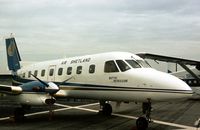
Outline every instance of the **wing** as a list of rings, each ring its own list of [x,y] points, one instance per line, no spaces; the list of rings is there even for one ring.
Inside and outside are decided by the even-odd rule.
[[[196,69],[200,70],[200,61],[186,59],[174,57],[165,56],[161,55],[146,53],[138,53],[139,54],[136,54],[142,58],[147,59],[151,59],[157,61],[162,61],[167,62],[176,63],[180,65],[182,67],[196,79],[200,82],[200,78],[192,71],[191,70],[191,69],[186,66],[188,65],[192,65],[196,66]]]
[[[21,93],[22,92],[22,88],[20,86],[16,86],[4,85],[0,85],[0,93],[2,93],[12,95],[16,95]]]
[[[174,57],[160,55],[148,53],[138,53],[137,55],[141,57],[142,58],[146,59],[150,59],[160,61],[168,62],[177,63],[181,63],[187,65],[191,65],[200,66],[200,61],[186,59]]]

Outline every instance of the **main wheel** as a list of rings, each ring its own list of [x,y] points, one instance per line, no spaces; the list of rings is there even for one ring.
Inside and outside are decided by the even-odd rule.
[[[112,106],[110,104],[106,103],[103,107],[102,111],[104,115],[110,116],[112,113]]]
[[[146,130],[148,127],[148,120],[144,117],[139,117],[136,121],[136,125],[138,130]]]

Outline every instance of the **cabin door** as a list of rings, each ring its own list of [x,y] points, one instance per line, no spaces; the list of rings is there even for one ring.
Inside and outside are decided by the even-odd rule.
[[[52,65],[50,66],[49,66],[48,71],[48,75],[47,78],[48,76],[48,81],[55,81],[56,69],[56,65]]]

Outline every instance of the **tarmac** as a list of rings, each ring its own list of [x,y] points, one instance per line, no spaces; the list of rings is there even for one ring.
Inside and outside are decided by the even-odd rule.
[[[141,103],[122,103],[118,108],[115,102],[111,102],[113,109],[113,114],[110,116],[104,116],[98,113],[99,107],[98,101],[90,100],[84,100],[62,99],[58,99],[56,103],[53,108],[54,112],[53,118],[49,119],[49,108],[42,106],[33,106],[30,111],[27,111],[26,117],[23,122],[15,122],[13,119],[13,110],[17,107],[15,103],[11,100],[10,100],[5,96],[0,96],[0,130],[36,130],[44,129],[53,130],[58,130],[62,129],[71,130],[137,130],[135,122],[138,117],[142,115]],[[194,124],[200,117],[200,100],[185,100],[187,101],[173,102],[168,102],[152,103],[152,115],[151,115],[153,122],[149,124],[148,130],[179,130],[183,129],[190,130],[199,130]],[[10,84],[11,80],[8,78],[4,78],[0,77],[0,84]]]

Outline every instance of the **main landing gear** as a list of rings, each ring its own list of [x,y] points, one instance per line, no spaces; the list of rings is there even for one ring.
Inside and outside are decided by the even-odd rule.
[[[139,117],[136,121],[136,125],[138,130],[146,130],[147,129],[150,122],[152,122],[151,119],[150,114],[151,116],[151,110],[152,106],[151,108],[151,102],[149,98],[148,101],[149,102],[144,102],[142,105],[142,110],[144,115],[145,113],[145,116],[143,116]]]
[[[138,130],[145,130],[147,129],[150,122],[152,122],[151,119],[150,114],[151,116],[151,101],[149,98],[147,102],[143,102],[142,107],[142,111],[144,115],[145,113],[145,116],[143,116],[139,117],[136,121],[136,125]],[[100,108],[99,113],[104,115],[109,116],[112,114],[112,107],[109,103],[109,102],[104,101],[100,101]]]
[[[52,120],[54,115],[53,106],[53,104],[57,101],[53,98],[49,99],[46,99],[45,102],[49,107],[49,117],[48,115],[50,121],[51,120]]]
[[[14,121],[17,122],[23,121],[25,118],[24,114],[25,116],[25,110],[30,110],[31,106],[26,105],[22,105],[22,107],[15,108],[14,113]]]
[[[25,116],[25,110],[23,108],[19,107],[20,108],[15,108],[14,113],[14,118],[15,122],[23,121],[25,117],[24,114]]]
[[[110,102],[100,101],[100,108],[99,113],[104,114],[102,115],[110,116],[112,113],[112,106],[108,103]]]

